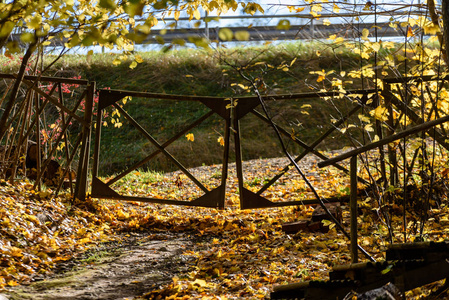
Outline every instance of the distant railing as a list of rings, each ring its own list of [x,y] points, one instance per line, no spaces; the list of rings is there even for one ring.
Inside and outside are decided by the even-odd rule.
[[[251,15],[223,16],[205,16],[200,19],[201,25],[196,28],[190,28],[189,17],[182,17],[177,19],[171,18],[163,18],[164,22],[168,23],[172,22],[178,24],[173,28],[154,28],[146,39],[135,43],[138,45],[143,44],[161,44],[161,37],[165,43],[170,43],[177,39],[187,40],[198,38],[205,38],[209,40],[220,40],[218,33],[221,28],[228,28],[235,32],[240,31],[247,31],[250,37],[248,41],[296,40],[319,39],[323,39],[327,38],[332,34],[339,34],[351,38],[358,37],[361,33],[363,29],[372,29],[376,26],[379,37],[385,37],[404,36],[407,30],[401,30],[400,23],[396,29],[389,26],[391,22],[382,21],[378,22],[371,21],[367,22],[359,22],[355,31],[359,32],[354,36],[354,25],[346,21],[335,22],[329,25],[323,25],[323,20],[331,18],[345,19],[366,16],[373,16],[373,11],[364,11],[356,13],[326,14],[321,14],[318,18],[308,14]],[[247,25],[239,25],[236,21],[232,24],[215,24],[211,20],[269,20],[263,25],[256,24],[251,26]],[[270,20],[283,20],[281,19],[292,20],[299,19],[303,20],[299,25],[292,22],[291,26],[279,29],[276,25],[268,25]],[[415,15],[420,16],[425,15],[426,12],[422,10],[416,10],[412,11],[394,11],[394,17]],[[47,47],[63,46],[67,41],[54,38]],[[390,16],[392,12],[386,11],[376,12],[376,17],[385,16]],[[9,36],[11,40],[20,41],[20,31]],[[181,25],[184,21],[189,27],[184,27]],[[239,41],[237,40],[220,41],[223,42]],[[145,20],[136,20],[136,23],[142,22]]]

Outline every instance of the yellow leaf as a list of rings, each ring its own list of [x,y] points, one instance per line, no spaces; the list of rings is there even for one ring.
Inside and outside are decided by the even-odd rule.
[[[198,285],[202,287],[208,286],[207,285],[207,284],[205,280],[200,279],[196,279],[193,283],[193,285]]]
[[[331,25],[331,23],[329,19],[324,19],[323,21],[323,25],[327,26]]]
[[[235,34],[235,38],[239,41],[245,41],[249,40],[250,36],[250,33],[247,31],[237,31]]]
[[[189,133],[184,137],[186,137],[188,141],[192,141],[193,143],[194,139],[194,134],[193,133]]]
[[[137,66],[137,62],[135,61],[134,61],[130,64],[129,68],[133,69]]]
[[[217,141],[218,141],[221,146],[224,146],[225,144],[223,137],[220,136]]]
[[[366,28],[365,27],[362,31],[362,39],[364,40],[368,40],[369,30]]]
[[[218,34],[220,39],[224,41],[231,41],[233,38],[233,32],[228,28],[223,28],[219,30],[219,34]]]
[[[12,280],[10,280],[7,284],[10,286],[18,286],[19,285],[16,281]]]
[[[174,12],[174,18],[177,22],[180,16],[180,11],[178,10]]]
[[[142,63],[143,61],[143,57],[142,59],[141,55],[136,55],[135,57],[135,61],[138,63]]]
[[[296,57],[291,61],[290,66],[290,67],[296,62],[297,58]]]
[[[20,248],[15,247],[11,247],[10,250],[10,254],[14,257],[21,257],[23,256],[22,251]]]
[[[371,113],[377,119],[381,121],[386,121],[388,118],[388,114],[387,107],[380,105]]]
[[[193,17],[194,15],[195,19],[200,20],[201,19],[201,15],[199,11],[198,10],[197,8],[193,13]]]
[[[340,11],[340,7],[336,4],[334,4],[333,7],[333,12],[335,13],[339,13]]]

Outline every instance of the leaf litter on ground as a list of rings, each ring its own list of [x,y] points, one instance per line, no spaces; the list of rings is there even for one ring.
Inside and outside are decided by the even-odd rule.
[[[31,183],[25,180],[12,185],[5,181],[0,181],[0,265],[0,288],[4,290],[19,285],[25,285],[51,274],[57,265],[102,243],[124,238],[122,233],[158,231],[192,234],[202,238],[182,254],[190,258],[182,274],[176,274],[170,284],[158,285],[143,295],[142,299],[216,299],[267,298],[274,285],[310,280],[326,280],[331,266],[350,263],[349,241],[333,227],[328,233],[307,233],[287,234],[282,231],[282,224],[310,218],[313,211],[313,206],[304,206],[249,210],[239,210],[235,173],[230,172],[227,193],[227,208],[223,210],[116,201],[87,198],[85,202],[77,201],[73,202],[67,193],[52,199],[50,190],[43,192],[34,191]],[[387,231],[380,221],[373,203],[364,202],[360,205],[365,212],[359,216],[360,244],[378,260],[383,259],[383,253],[388,243],[385,238]],[[315,169],[314,160],[306,162],[307,174],[322,195],[344,194],[347,190],[348,177],[339,171]],[[250,189],[260,187],[268,177],[284,167],[286,160],[273,159],[248,162],[245,166],[245,186]],[[182,191],[177,194],[184,195],[192,189],[190,183],[178,172],[161,174],[150,180],[146,179],[147,189],[162,198],[174,195],[167,186],[178,181],[174,188]],[[266,196],[275,202],[289,197],[307,198],[309,193],[302,180],[291,171],[282,181],[266,191]],[[443,241],[449,231],[445,226],[449,218],[447,206],[443,205],[430,211],[432,218],[425,232],[428,238],[435,241]],[[210,186],[217,185],[219,166],[199,167],[191,171],[209,181]],[[129,194],[140,193],[139,173],[117,188]],[[343,205],[343,226],[349,228],[349,214]],[[410,297],[418,297],[429,290],[420,290],[407,293]],[[403,230],[399,224],[393,231],[400,241]],[[400,224],[400,215],[393,220]],[[411,212],[407,219],[414,220]]]

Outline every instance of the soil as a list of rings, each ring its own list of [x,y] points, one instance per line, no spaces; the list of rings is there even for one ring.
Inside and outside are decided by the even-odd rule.
[[[106,300],[133,299],[170,282],[174,276],[187,271],[189,265],[193,264],[192,258],[183,255],[184,250],[198,242],[198,238],[187,234],[159,233],[148,232],[144,233],[129,234],[121,243],[115,242],[109,243],[62,264],[54,271],[54,275],[50,276],[44,280],[36,281],[27,286],[21,286],[11,290],[3,295],[10,300],[28,299],[39,300],[64,300],[73,299],[82,300],[95,299]]]

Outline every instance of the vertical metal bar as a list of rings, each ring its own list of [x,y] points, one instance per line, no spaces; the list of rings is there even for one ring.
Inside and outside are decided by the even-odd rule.
[[[70,162],[69,143],[67,135],[67,131],[63,132],[60,133],[65,137],[63,137],[65,145],[64,150],[65,150],[66,160],[66,171],[68,170],[69,180],[70,186],[69,186],[71,194],[72,196],[74,192],[73,189],[72,180],[73,182],[74,178],[72,178],[71,166]],[[62,105],[66,105],[64,103],[64,98],[61,86],[59,88],[59,97]],[[62,124],[66,124],[65,112],[61,110],[61,112],[60,110],[61,116]],[[59,180],[63,183],[57,186],[62,186],[64,182],[64,178],[67,173],[67,172],[64,172],[62,177]]]
[[[42,165],[41,156],[42,151],[41,147],[41,143],[40,134],[41,136],[40,127],[40,121],[41,117],[40,113],[37,117],[36,130],[36,140],[37,152],[36,163],[37,161],[36,170],[36,181],[34,185],[35,189],[36,187],[39,192],[41,189],[41,179],[43,174],[43,169],[41,169]],[[35,112],[36,114],[39,110],[39,97],[36,93]],[[28,142],[26,142],[26,155],[28,155]]]
[[[85,200],[87,188],[87,182],[88,164],[90,148],[90,140],[91,130],[92,116],[93,100],[95,88],[95,82],[91,82],[87,87],[87,92],[85,102],[86,102],[84,116],[84,123],[82,133],[82,144],[79,161],[77,179],[75,191],[76,195],[75,196],[80,200]]]
[[[208,16],[208,11],[205,11],[205,18],[203,19],[205,23],[205,35],[208,40],[209,40],[210,35],[209,34],[209,24],[208,26],[209,21]]]
[[[351,263],[358,263],[358,248],[357,225],[357,155],[353,155],[350,160],[350,184],[351,188],[350,193],[350,217],[351,215],[350,223],[351,229],[350,233],[351,249]]]
[[[98,177],[99,166],[100,152],[100,145],[101,129],[103,122],[102,123],[102,118],[103,110],[99,110],[100,104],[101,100],[102,102],[101,96],[98,100],[97,111],[96,127],[95,140],[94,150],[93,165],[93,169],[92,171],[93,177]]]
[[[87,131],[86,144],[86,150],[84,159],[83,163],[83,180],[81,183],[83,188],[82,192],[85,197],[87,191],[88,185],[88,171],[89,165],[90,147],[91,143],[92,125],[92,119],[94,100],[95,93],[96,87],[96,82],[90,82],[88,88],[88,92],[86,98],[85,119],[87,124],[86,127]]]
[[[240,134],[239,121],[236,116],[236,108],[234,107],[231,112],[231,122],[233,125],[234,135],[235,149],[236,165],[236,169],[238,181],[240,200],[240,206],[242,209],[242,203],[244,184],[243,185],[244,177],[243,179],[242,159]]]
[[[224,146],[223,161],[222,168],[221,185],[224,191],[225,191],[226,187],[226,183],[228,175],[229,162],[229,158],[230,138],[230,130],[231,122],[229,118],[225,120],[225,127]],[[224,204],[223,202],[223,207],[218,207],[222,209],[224,208]],[[225,197],[225,195],[223,195],[223,200]]]

